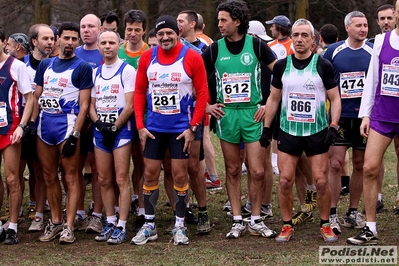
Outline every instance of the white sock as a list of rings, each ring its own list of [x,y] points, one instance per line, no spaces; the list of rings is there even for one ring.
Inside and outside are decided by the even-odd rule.
[[[93,216],[100,218],[102,218],[102,213],[99,213],[93,212],[92,215]]]
[[[35,215],[35,217],[38,217],[42,219],[43,221],[43,213],[36,212]]]
[[[77,210],[76,214],[77,213],[79,216],[80,214],[81,219],[85,219],[87,216],[85,212],[85,210]]]
[[[277,157],[278,157],[277,153],[272,153],[272,165],[273,167],[277,167]]]
[[[114,206],[115,213],[119,213],[119,206]]]
[[[138,195],[133,195],[132,198],[132,202],[137,199],[138,199]]]
[[[141,215],[145,215],[145,208],[139,208],[138,215],[140,216]]]
[[[260,216],[255,216],[251,215],[251,220],[250,224],[253,225],[255,224],[255,220],[261,219],[260,218]]]
[[[10,221],[9,226],[9,227],[7,228],[12,229],[16,232],[17,232],[17,223],[11,223]]]
[[[235,221],[236,220],[241,220],[242,222],[242,215],[236,215],[238,216],[233,216],[233,220]]]
[[[184,225],[185,217],[181,217],[175,216],[175,227],[184,227]]]
[[[316,190],[316,188],[314,184],[310,185],[307,185],[307,190],[317,191]]]
[[[148,220],[153,220],[155,219],[155,215],[145,215],[145,219]],[[155,227],[155,222],[145,222],[146,224],[151,226],[153,230]]]
[[[116,224],[117,219],[116,215],[111,215],[113,216],[108,216],[106,217],[107,223],[110,223],[114,225]]]
[[[366,226],[368,226],[371,232],[372,231],[376,236],[377,232],[376,227],[376,222],[366,222]]]
[[[382,199],[382,193],[378,193],[378,201],[381,201]]]
[[[124,229],[122,230],[126,230],[126,225],[127,221],[122,221],[120,218],[117,225],[117,227],[121,227]]]

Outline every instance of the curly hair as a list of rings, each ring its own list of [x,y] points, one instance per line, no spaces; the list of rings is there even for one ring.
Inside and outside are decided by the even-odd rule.
[[[225,11],[229,13],[233,20],[237,20],[237,18],[240,22],[240,24],[238,27],[238,33],[241,34],[246,34],[248,30],[249,26],[249,20],[250,16],[248,8],[246,3],[240,0],[229,0],[219,4],[217,8],[217,13],[221,11]]]

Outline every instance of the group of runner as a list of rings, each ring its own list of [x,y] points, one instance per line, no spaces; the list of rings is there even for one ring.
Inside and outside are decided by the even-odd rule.
[[[33,25],[27,34],[15,33],[6,38],[4,30],[0,29],[0,86],[3,92],[0,97],[0,147],[4,160],[6,187],[0,187],[0,206],[6,189],[8,198],[4,224],[0,229],[0,241],[10,245],[19,243],[17,222],[22,219],[23,171],[28,164],[30,190],[29,217],[32,221],[28,231],[44,231],[39,240],[45,242],[59,238],[60,243],[75,243],[74,229],[97,233],[95,241],[118,245],[127,239],[126,225],[130,209],[136,214],[132,244],[143,245],[158,238],[155,222],[160,173],[163,166],[166,192],[173,210],[174,221],[165,232],[173,234],[174,245],[188,245],[186,223],[197,224],[197,234],[209,233],[211,229],[207,208],[206,189],[221,189],[221,183],[215,167],[215,153],[209,135],[210,129],[215,131],[220,143],[224,159],[228,202],[225,206],[234,221],[225,238],[237,239],[248,229],[251,235],[273,238],[278,242],[288,242],[294,234],[294,226],[315,219],[312,213],[317,205],[320,213],[320,232],[325,242],[336,242],[342,226],[363,229],[358,235],[347,239],[348,244],[363,245],[377,245],[376,212],[383,208],[382,194],[383,156],[392,139],[398,134],[398,116],[395,109],[399,88],[397,80],[399,47],[397,47],[399,13],[390,5],[381,6],[376,13],[381,32],[374,40],[368,40],[368,20],[361,11],[352,11],[343,19],[348,38],[338,42],[337,28],[330,24],[324,25],[318,34],[309,20],[299,19],[292,24],[286,16],[280,15],[266,22],[270,27],[272,38],[267,35],[263,23],[250,20],[249,10],[243,1],[232,0],[220,3],[217,8],[218,27],[222,38],[214,42],[202,32],[205,26],[202,16],[191,10],[181,11],[176,18],[165,14],[158,18],[153,29],[148,31],[145,12],[131,9],[124,16],[125,38],[121,39],[116,30],[120,20],[114,12],[109,11],[99,16],[88,14],[81,19],[80,24],[69,22],[51,26],[40,24]],[[350,146],[352,150],[353,172],[345,191],[350,191],[350,204],[347,212],[342,218],[337,215],[337,206],[342,189],[341,176],[348,176],[347,150]],[[283,224],[280,232],[276,233],[264,223],[273,216],[271,200],[274,173],[279,176],[278,197]],[[86,187],[83,172],[90,168],[93,195],[90,211],[86,213],[84,203]],[[245,206],[241,205],[241,180],[243,162],[248,172],[248,198]],[[292,214],[294,181],[302,209],[297,214]],[[189,206],[190,189],[198,202],[198,217],[194,216]],[[362,192],[364,193],[365,217],[357,210]],[[47,203],[52,212],[46,227],[43,220]],[[61,182],[66,194],[64,212],[62,206],[63,196]],[[133,157],[134,168],[131,178],[128,171]],[[133,196],[130,189],[130,178],[133,185]],[[148,45],[144,40],[146,31]]]

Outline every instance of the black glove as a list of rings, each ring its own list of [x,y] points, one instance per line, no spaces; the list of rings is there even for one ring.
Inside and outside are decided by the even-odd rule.
[[[76,151],[76,149],[78,138],[74,137],[75,136],[70,135],[68,139],[66,141],[63,147],[61,154],[62,154],[62,158],[70,157],[74,155]]]
[[[259,140],[261,146],[265,148],[269,148],[267,147],[270,145],[271,139],[271,134],[270,130],[271,131],[269,127],[264,127],[263,130],[261,138]]]
[[[112,129],[111,129],[114,125],[115,124],[110,124],[110,125],[104,128],[103,129],[101,132],[103,136],[103,137],[102,141],[104,146],[108,148],[112,148],[115,142],[116,137],[119,131],[119,129],[115,130],[117,131],[112,131]]]
[[[101,132],[110,124],[108,123],[102,122],[99,118],[95,123],[96,128]]]
[[[27,142],[33,137],[35,137],[36,133],[36,129],[35,122],[29,121],[27,125],[24,130],[22,138]]]
[[[331,145],[335,142],[338,137],[339,139],[339,134],[337,128],[332,126],[331,125],[328,129],[324,142],[327,144]]]

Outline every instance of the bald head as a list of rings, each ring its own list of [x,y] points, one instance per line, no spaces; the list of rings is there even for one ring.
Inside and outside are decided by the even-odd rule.
[[[81,19],[80,24],[80,34],[83,42],[85,46],[85,49],[96,49],[96,47],[97,37],[100,31],[101,23],[100,18],[93,14],[87,14]]]

